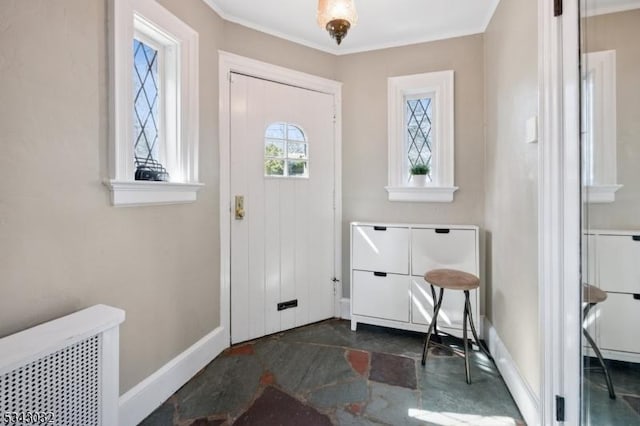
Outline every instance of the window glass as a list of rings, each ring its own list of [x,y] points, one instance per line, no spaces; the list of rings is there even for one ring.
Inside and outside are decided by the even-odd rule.
[[[133,46],[134,64],[133,69],[133,94],[134,98],[133,115],[134,156],[136,168],[135,180],[168,180],[168,175],[160,163],[160,143],[159,84],[159,51],[137,39],[133,39]]]
[[[426,179],[431,180],[432,138],[432,125],[433,111],[432,109],[433,99],[429,97],[421,97],[417,98],[410,98],[405,100],[406,134],[406,148],[409,171],[413,167],[419,165],[425,165],[430,169]]]
[[[305,178],[309,177],[308,164],[309,159],[308,144],[306,137],[302,129],[296,125],[284,123],[274,123],[269,125],[265,133],[265,147],[264,156],[265,176],[278,177],[288,177]]]

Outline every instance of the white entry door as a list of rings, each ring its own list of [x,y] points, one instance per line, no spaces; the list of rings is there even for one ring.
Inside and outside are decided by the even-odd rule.
[[[244,341],[332,317],[334,313],[334,199],[334,96],[238,74],[232,74],[230,87],[231,135],[231,315],[231,343]]]

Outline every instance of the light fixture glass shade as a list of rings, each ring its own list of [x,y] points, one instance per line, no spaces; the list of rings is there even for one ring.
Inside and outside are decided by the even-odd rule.
[[[318,0],[318,6],[317,17],[319,26],[324,29],[326,28],[328,23],[338,20],[344,20],[350,23],[351,28],[356,25],[358,17],[353,0]]]

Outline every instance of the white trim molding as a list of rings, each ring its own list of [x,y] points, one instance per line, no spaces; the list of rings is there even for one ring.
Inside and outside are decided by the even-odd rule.
[[[404,186],[396,187],[387,186],[385,188],[388,193],[389,201],[429,202],[453,202],[454,198],[454,193],[459,187],[402,187]]]
[[[197,342],[120,397],[120,412],[118,425],[123,426],[133,426],[137,425],[148,416],[194,376],[200,370],[206,366],[229,346],[228,333],[222,327],[218,327]]]
[[[540,419],[539,404],[539,400],[535,393],[521,373],[496,330],[488,319],[484,317],[484,338],[487,343],[490,352],[494,359],[495,363],[518,407],[528,425],[538,425],[542,424]]]
[[[342,266],[342,126],[342,83],[252,59],[220,50],[219,55],[219,99],[220,199],[220,308],[221,324],[225,331],[227,340],[230,341],[230,294],[231,276],[230,272],[231,258],[230,244],[231,238],[230,224],[231,220],[230,169],[230,79],[233,72],[333,95],[335,111],[334,139],[335,143],[334,154],[334,276],[337,280],[335,285],[334,316],[339,316],[341,312],[342,284],[341,276]]]
[[[160,205],[171,204],[190,203],[196,201],[196,193],[205,185],[201,184],[193,184],[166,182],[126,181],[112,181],[105,181],[105,185],[109,187],[111,194],[111,201],[114,206],[122,207],[127,206]]]
[[[584,196],[585,202],[593,204],[600,203],[611,203],[615,201],[615,195],[617,191],[623,187],[623,185],[617,184],[611,185],[589,185],[585,187],[585,192]]]
[[[198,182],[199,108],[199,37],[198,33],[154,0],[109,0],[109,77],[110,93],[109,118],[109,179],[104,181],[112,192],[112,200],[127,199],[126,203],[117,205],[173,204],[195,201],[196,192],[192,187],[176,185],[181,184],[201,186]],[[140,39],[157,49],[159,75],[158,90],[160,97],[158,108],[160,140],[157,159],[167,171],[174,190],[158,189],[157,182],[135,180],[134,143],[134,120],[132,112],[134,107],[133,80],[134,61],[132,47],[134,39]],[[136,191],[131,190],[135,184],[139,187]],[[128,182],[126,189],[121,183]]]
[[[454,186],[454,123],[455,119],[454,102],[454,70],[393,77],[388,78],[388,186],[384,187],[388,191],[390,201],[427,202],[453,202],[453,194],[458,188]],[[406,106],[408,100],[422,98],[430,98],[433,112],[431,174],[432,182],[423,186],[412,186],[409,182],[410,175],[406,136],[407,132]]]
[[[539,125],[541,138],[539,144],[539,207],[538,218],[539,240],[538,248],[539,322],[540,357],[541,361],[540,424],[551,426],[561,424],[556,418],[556,397],[564,397],[565,424],[580,424],[581,354],[581,308],[580,251],[581,228],[580,117],[579,91],[581,84],[579,72],[579,27],[578,0],[563,0],[563,14],[555,18],[553,1],[538,0],[539,80]]]

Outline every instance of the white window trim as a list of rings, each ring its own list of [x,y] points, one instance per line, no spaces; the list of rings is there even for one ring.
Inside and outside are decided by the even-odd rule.
[[[615,193],[623,186],[617,183],[617,133],[616,92],[616,50],[608,50],[583,54],[583,62],[586,66],[584,79],[591,75],[591,91],[584,87],[585,97],[590,93],[593,97],[591,110],[583,110],[584,117],[583,124],[587,126],[582,133],[591,140],[585,141],[587,147],[591,146],[591,151],[584,149],[584,164],[590,166],[584,168],[584,180],[586,184],[584,198],[589,203],[610,203],[615,201]],[[582,108],[586,107],[586,101]]]
[[[429,202],[453,202],[454,192],[459,188],[454,185],[454,70],[444,71],[388,78],[388,184],[386,188],[390,201]],[[432,161],[432,183],[422,187],[409,186],[405,165],[406,159],[405,134],[405,110],[404,106],[406,97],[421,94],[432,94],[434,101],[433,128],[434,134]]]
[[[109,0],[110,43],[109,47],[111,96],[110,104],[109,165],[109,179],[104,182],[111,192],[111,201],[114,206],[130,206],[186,203],[195,201],[198,190],[203,186],[198,180],[199,104],[198,33],[163,7],[153,0]],[[166,129],[167,137],[161,151],[171,182],[136,181],[133,157],[133,83],[131,78],[133,66],[132,44],[136,33],[149,37],[153,33],[153,39],[165,41],[165,54],[176,57],[178,70],[164,69],[165,75],[171,82],[165,86],[175,93],[175,102],[162,108],[161,114],[165,116],[175,115],[176,120],[166,120],[167,126],[175,125]]]

